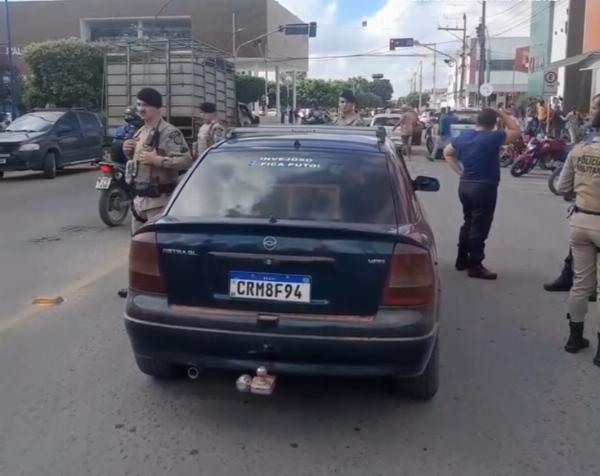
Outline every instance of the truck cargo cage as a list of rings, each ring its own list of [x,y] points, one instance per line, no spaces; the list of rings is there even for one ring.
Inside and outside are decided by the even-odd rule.
[[[235,88],[235,68],[233,63],[227,59],[229,54],[203,42],[189,39],[139,40],[110,43],[110,47],[105,56],[105,106],[108,129],[112,132],[123,123],[124,110],[135,102],[137,92],[143,87],[149,86],[158,90],[163,96],[164,107],[163,114],[166,119],[182,130],[188,142],[193,139],[200,122],[201,114],[199,107],[202,102],[212,102],[216,104],[219,117],[227,123],[234,124],[237,112]]]
[[[337,126],[319,125],[315,126],[305,125],[299,125],[297,126],[273,126],[253,128],[233,128],[228,133],[228,138],[263,137],[272,137],[284,135],[303,134],[320,134],[343,135],[354,135],[376,137],[379,143],[384,143],[387,135],[385,128],[381,126],[377,127],[357,127]]]

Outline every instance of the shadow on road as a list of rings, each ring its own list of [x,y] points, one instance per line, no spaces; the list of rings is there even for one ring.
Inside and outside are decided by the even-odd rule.
[[[6,172],[4,178],[0,179],[0,183],[4,182],[11,183],[21,182],[25,181],[42,180],[42,181],[49,180],[45,178],[42,172],[38,171],[28,171],[26,172]],[[78,167],[73,167],[58,171],[55,180],[59,180],[62,178],[67,178],[72,176],[99,170],[97,166],[82,166]]]

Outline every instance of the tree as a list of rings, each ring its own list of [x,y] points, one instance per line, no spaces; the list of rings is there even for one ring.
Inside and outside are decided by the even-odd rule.
[[[371,92],[357,92],[356,95],[357,103],[357,107],[362,108],[377,108],[383,106],[383,102],[381,98],[377,95]]]
[[[311,107],[318,106],[321,108],[333,108],[337,106],[340,93],[342,89],[336,82],[319,79],[307,79],[300,82],[298,86],[299,104],[304,107]]]
[[[264,78],[246,75],[236,75],[236,92],[238,101],[245,103],[250,103],[258,101],[264,93],[265,89],[265,82]]]
[[[380,97],[382,101],[386,101],[390,100],[393,94],[394,90],[392,85],[388,79],[383,79],[379,80],[375,80],[369,83],[368,87],[368,91],[375,94]]]
[[[413,92],[408,95],[398,100],[399,105],[407,105],[413,108],[417,108],[419,105],[419,92]],[[430,100],[430,95],[427,93],[423,93],[421,96],[421,102],[422,106],[427,106]]]
[[[42,107],[49,103],[59,107],[85,107],[98,108],[101,102],[103,91],[103,75],[104,57],[107,47],[101,44],[89,43],[76,39],[68,39],[30,44],[24,51],[24,58],[31,73],[26,88],[26,99],[31,107]]]

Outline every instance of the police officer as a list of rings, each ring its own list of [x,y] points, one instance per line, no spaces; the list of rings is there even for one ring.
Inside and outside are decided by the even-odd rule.
[[[341,126],[351,126],[364,127],[366,125],[359,114],[356,110],[356,99],[351,90],[344,90],[341,94],[339,100],[339,111],[338,116],[332,125]]]
[[[199,158],[204,152],[207,149],[225,138],[226,129],[217,117],[216,105],[214,103],[206,102],[200,105],[200,109],[202,111],[203,123],[198,133],[197,148],[195,152],[195,158]]]
[[[132,138],[124,142],[123,149],[129,160],[127,167],[127,178],[135,184],[136,194],[133,205],[136,212],[133,217],[132,228],[133,234],[146,221],[160,215],[170,196],[175,188],[180,171],[187,170],[191,164],[192,160],[189,148],[180,130],[162,119],[161,114],[162,98],[159,92],[151,88],[144,88],[137,94],[137,110],[144,123]]]
[[[600,188],[600,140],[598,133],[600,126],[600,112],[596,112],[591,125],[597,133],[591,141],[576,146],[568,156],[559,179],[558,189],[563,195],[575,194],[575,206],[570,221],[570,243],[573,256],[574,277],[568,304],[568,314],[570,334],[564,349],[571,354],[589,346],[589,341],[583,337],[585,315],[588,313],[588,300],[597,287],[597,277],[600,272]],[[600,367],[600,332],[598,337],[599,347],[593,362]],[[600,317],[597,309],[596,314]]]

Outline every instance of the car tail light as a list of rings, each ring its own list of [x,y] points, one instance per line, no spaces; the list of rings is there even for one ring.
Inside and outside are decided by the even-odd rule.
[[[435,282],[432,260],[428,251],[411,245],[400,244],[395,246],[391,261],[388,280],[383,299],[382,305],[388,307],[406,307],[427,305],[433,301]]]
[[[158,245],[156,239],[156,233],[152,232],[137,234],[132,239],[130,247],[129,266],[129,286],[133,289],[144,292],[160,294],[166,294],[166,288],[164,280],[159,268],[159,258]]]
[[[108,175],[112,175],[113,171],[112,167],[109,165],[102,164],[101,166],[100,164],[100,170],[103,174]]]

